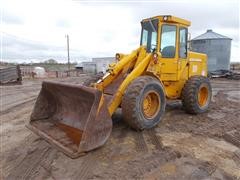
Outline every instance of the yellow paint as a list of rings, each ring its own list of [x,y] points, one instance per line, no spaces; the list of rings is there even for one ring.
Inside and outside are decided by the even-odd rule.
[[[144,116],[148,119],[150,118],[150,119],[154,117],[158,112],[160,108],[160,100],[159,93],[158,95],[155,91],[151,91],[149,92],[148,92],[144,98],[142,106],[143,110],[143,112]]]
[[[176,24],[181,24],[185,26],[190,26],[191,24],[191,22],[181,18],[173,16],[167,15],[163,15],[161,16],[155,16],[150,18],[144,19],[143,18],[142,22],[147,21],[151,19],[158,19],[162,22],[167,22],[167,23]],[[167,17],[167,20],[165,21],[164,18],[165,17]]]
[[[121,103],[122,97],[126,89],[131,82],[136,78],[143,74],[148,65],[151,58],[151,54],[148,54],[139,64],[126,78],[122,83],[118,89],[108,109],[109,109],[110,115],[112,115]]]
[[[108,106],[109,113],[112,115],[119,106],[121,104],[122,98],[128,86],[133,80],[142,75],[150,75],[156,77],[162,83],[164,87],[164,91],[168,99],[180,99],[182,90],[186,82],[191,76],[198,75],[207,76],[207,56],[204,54],[192,52],[188,50],[187,58],[179,58],[179,52],[180,48],[179,43],[179,31],[180,27],[187,28],[192,24],[188,21],[177,17],[171,16],[156,16],[151,18],[145,19],[142,22],[148,21],[152,19],[158,19],[157,44],[157,48],[155,53],[157,53],[158,57],[157,61],[154,61],[153,57],[153,53],[148,53],[145,46],[141,46],[128,55],[118,53],[118,62],[113,64],[109,65],[108,76],[107,76],[93,86],[104,93],[104,89],[114,82],[117,77],[122,74],[125,78],[122,83],[119,84],[118,88],[114,94],[113,97]],[[159,50],[160,49],[161,35],[162,26],[166,24],[175,25],[177,30],[176,39],[176,43],[175,58],[163,58]],[[201,97],[200,103],[204,103],[204,96]]]
[[[208,92],[209,94],[207,87],[201,87],[198,93],[198,104],[202,107],[206,105],[208,98]]]

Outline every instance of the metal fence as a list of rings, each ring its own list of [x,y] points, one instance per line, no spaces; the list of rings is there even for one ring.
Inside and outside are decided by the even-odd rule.
[[[42,78],[57,78],[74,77],[79,77],[81,73],[82,75],[83,73],[82,69],[74,69],[67,71],[62,71],[46,70],[45,73],[41,77],[34,71],[34,67],[32,66],[21,66],[21,71],[23,78],[35,78],[33,79]]]
[[[15,66],[14,66],[3,68],[0,69],[0,85],[8,84],[13,83],[21,84],[22,80],[22,77],[20,67],[19,65]]]
[[[79,77],[81,73],[82,75],[83,73],[84,72],[77,70],[72,70],[68,71],[47,71],[46,74],[47,72],[47,77],[52,78],[57,78],[72,77]]]

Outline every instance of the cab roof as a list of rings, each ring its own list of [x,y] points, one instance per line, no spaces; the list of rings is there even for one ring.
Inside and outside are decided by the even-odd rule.
[[[160,16],[156,16],[144,19],[141,21],[143,22],[154,19],[158,19],[162,22],[176,23],[181,24],[186,26],[190,26],[191,24],[191,22],[187,20],[177,17],[169,15],[158,15]]]

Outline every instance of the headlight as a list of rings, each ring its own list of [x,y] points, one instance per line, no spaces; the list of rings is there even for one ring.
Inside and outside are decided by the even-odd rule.
[[[154,59],[157,59],[158,56],[157,53],[154,53],[153,56]]]
[[[157,64],[158,58],[158,54],[156,53],[154,53],[153,56],[154,63]]]
[[[168,19],[167,15],[166,17],[165,15],[163,18],[164,21],[167,21]]]

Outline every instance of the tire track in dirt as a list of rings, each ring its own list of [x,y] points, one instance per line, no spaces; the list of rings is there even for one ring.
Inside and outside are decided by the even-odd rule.
[[[122,144],[126,138],[127,136],[128,138],[129,132],[130,129],[128,128],[124,128],[126,129],[122,129],[122,131],[118,137],[119,144]]]
[[[12,180],[13,179],[31,179],[31,175],[41,163],[42,162],[46,161],[46,157],[47,158],[49,153],[50,153],[51,148],[45,142],[41,140],[36,146],[37,146],[32,152],[28,152],[28,153],[24,158],[10,173],[6,179]]]
[[[232,144],[240,148],[240,133],[236,131],[231,131],[233,132],[227,132],[227,133],[223,135],[223,139]]]
[[[15,167],[19,164],[20,164],[22,160],[23,160],[26,155],[27,154],[23,153],[19,156],[18,154],[16,158],[16,156],[15,153],[18,152],[18,148],[14,148],[11,152],[8,153],[10,154],[5,155],[7,163],[8,161],[9,163],[8,165],[4,167],[4,171],[6,175],[7,174],[12,171],[13,168],[14,170],[14,166]],[[24,141],[18,146],[22,147],[26,147],[31,143],[33,142],[35,137],[34,137],[32,133],[27,136],[26,137]],[[13,160],[11,159],[14,158]]]
[[[80,167],[76,177],[74,178],[77,179],[87,179],[87,178],[93,171],[96,166],[97,166],[96,157],[94,154],[91,154],[87,155],[87,156],[81,165],[81,167]]]
[[[20,89],[8,90],[7,89],[5,93],[4,90],[1,95],[0,93],[0,97],[5,96],[11,96],[21,93],[31,93],[35,92],[40,91],[40,89],[39,87],[36,91],[36,87],[30,87],[32,88],[24,89],[26,88]]]
[[[84,157],[83,157],[84,159],[80,167],[79,168],[78,172],[74,178],[72,179],[85,179],[89,178],[89,176],[93,175],[94,170],[97,168],[98,168],[100,161],[107,157],[107,161],[110,162],[112,161],[110,155],[108,158],[107,155],[107,151],[105,152],[106,149],[103,147],[101,148],[96,150],[92,152],[88,152],[88,154]],[[123,127],[124,128],[115,128],[112,130],[116,133],[118,131],[120,131],[118,136],[115,138],[113,139],[117,139],[119,144],[123,143],[125,139],[129,134],[129,130],[131,130],[127,127]],[[117,151],[121,149],[116,149],[116,151],[114,153],[119,153],[119,151]],[[111,155],[114,156],[113,154]]]
[[[228,81],[211,81],[211,84],[217,84],[226,85],[231,84],[229,85],[234,85],[232,81],[231,83],[228,79]]]
[[[237,163],[240,163],[240,149],[236,151],[235,151],[233,156],[233,160]]]
[[[100,157],[104,155],[103,150],[103,148],[99,149],[97,149],[97,150],[93,152],[89,152],[84,158],[84,160],[79,168],[79,169],[76,175],[73,179],[86,179],[93,173],[95,168],[97,168],[99,161]]]
[[[53,161],[57,156],[57,152],[59,152],[55,149],[51,148],[50,152],[46,158],[42,161],[41,162],[41,166],[45,168],[44,169],[48,171],[49,173],[51,170],[51,166],[50,168],[52,161],[53,163]]]
[[[148,152],[147,144],[146,144],[143,134],[143,132],[135,131],[136,132],[132,132],[134,138],[135,148],[137,152]]]
[[[146,154],[140,155],[142,156],[137,155],[133,158],[120,164],[114,164],[111,166],[105,169],[100,175],[101,179],[143,179],[144,174],[148,173],[153,170],[158,168],[162,165],[167,162],[171,162],[177,158],[177,153],[174,152],[170,150],[168,151],[157,151],[150,154],[144,153]]]
[[[213,121],[204,126],[200,127],[196,130],[195,129],[196,133],[201,134],[208,133],[212,128],[213,130],[215,126],[216,127],[219,123],[219,121]]]
[[[27,105],[35,101],[37,97],[35,96],[32,98],[30,98],[24,101],[22,101],[22,102],[15,105],[11,107],[0,112],[0,115],[4,115],[8,113],[10,113],[14,110],[18,110],[22,108],[22,107]]]
[[[44,158],[40,163],[38,167],[30,174],[31,179],[34,179],[34,177],[37,177],[39,180],[38,176],[40,175],[39,172],[41,169],[41,167],[44,171],[44,176],[45,174],[44,178],[51,177],[53,179],[55,179],[52,174],[52,169],[51,165],[53,161],[57,158],[57,152],[59,152],[55,149],[51,148],[48,154],[47,152]]]
[[[198,166],[198,168],[191,173],[189,179],[206,179],[212,175],[216,170],[216,166],[215,166],[212,164],[208,162],[201,162]]]
[[[226,92],[235,91],[239,91],[240,89],[240,88],[226,88],[218,87],[220,88],[215,88],[211,91],[225,91],[223,92],[228,91]]]
[[[37,94],[32,94],[33,93],[29,94],[25,94],[25,95],[26,96],[16,95],[13,97],[10,98],[15,100],[14,101],[6,102],[3,104],[5,108],[5,110],[9,109],[17,105],[21,104],[26,101],[30,99],[38,97],[37,96]]]
[[[125,139],[129,134],[129,133],[131,130],[130,128],[125,126],[123,128],[122,126],[119,128],[113,128],[112,133],[112,137],[116,140],[117,140],[119,144],[123,143]],[[114,136],[115,132],[117,135],[118,136]],[[119,124],[118,125],[119,127]]]
[[[163,145],[161,141],[160,137],[157,136],[155,130],[153,129],[148,130],[146,131],[148,136],[149,136],[151,142],[155,147],[157,150],[163,150]]]

